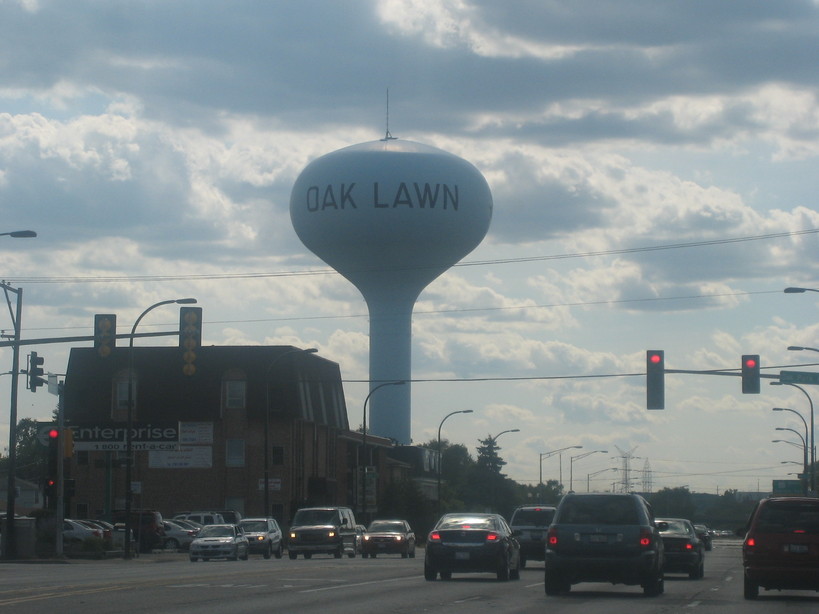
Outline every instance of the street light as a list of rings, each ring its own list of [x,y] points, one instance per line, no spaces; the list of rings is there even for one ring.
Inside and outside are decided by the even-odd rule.
[[[807,495],[808,485],[808,479],[807,475],[808,471],[808,443],[807,438],[802,436],[799,432],[794,429],[787,427],[776,427],[776,431],[788,431],[796,434],[802,442],[803,452],[803,477],[802,479],[804,494]]]
[[[788,287],[784,289],[784,293],[794,293],[815,292],[819,292],[819,290],[810,288],[796,287]]]
[[[511,433],[520,432],[520,429],[516,428],[515,429],[511,429],[502,431],[493,437],[492,438],[492,442],[496,442],[498,438],[502,435],[506,433]]]
[[[604,469],[598,471],[587,474],[587,492],[590,492],[590,478],[592,477],[608,471],[618,471],[619,469],[615,467],[612,467]]]
[[[438,444],[437,491],[437,508],[438,514],[440,517],[441,509],[441,478],[442,462],[441,439],[441,430],[444,423],[451,416],[458,414],[466,414],[473,413],[473,410],[470,409],[466,410],[462,410],[451,412],[444,417],[439,424],[437,440]]]
[[[131,530],[131,511],[133,494],[131,481],[132,477],[132,440],[134,397],[133,391],[134,355],[134,339],[138,325],[145,315],[157,307],[169,304],[194,304],[198,301],[194,298],[183,298],[160,301],[154,304],[143,311],[136,320],[132,328],[129,341],[128,399],[126,429],[126,460],[125,483],[125,532],[124,541],[123,558],[131,559],[131,542],[130,538]]]
[[[570,457],[570,486],[569,491],[573,491],[573,463],[574,461],[591,455],[595,453],[608,453],[608,450],[594,450]]]
[[[300,354],[315,353],[319,351],[315,348],[301,349],[297,348],[283,352],[278,356],[269,364],[265,375],[266,397],[264,427],[264,494],[263,498],[264,512],[262,516],[266,517],[270,515],[269,489],[270,477],[270,453],[269,436],[270,426],[269,422],[270,418],[270,377],[273,367],[279,363],[285,357],[295,354]]]
[[[542,488],[543,484],[542,471],[542,462],[544,458],[548,458],[556,454],[559,454],[566,450],[571,449],[581,449],[584,447],[581,445],[575,445],[573,446],[568,446],[560,449],[547,452],[539,454],[539,484]],[[562,483],[562,455],[561,458],[561,476],[560,480]]]
[[[23,230],[19,231],[15,231],[0,233],[0,236],[9,236],[13,238],[32,238],[37,237],[37,232],[30,230]]]
[[[809,445],[810,455],[810,482],[809,484],[811,492],[815,492],[816,487],[815,478],[816,464],[814,437],[814,409],[812,400],[809,394],[801,386],[792,383],[782,384],[778,382],[771,382],[772,385],[788,385],[799,389],[807,398],[809,402],[810,412],[810,431],[807,422],[800,412],[789,408],[782,408],[776,407],[771,410],[776,411],[787,411],[796,414],[800,419],[805,427],[805,440],[807,445]]]
[[[361,485],[361,508],[366,520],[367,507],[366,500],[366,468],[368,465],[367,460],[367,404],[370,398],[376,390],[388,386],[394,386],[407,384],[405,380],[395,380],[381,383],[371,388],[368,394],[365,398],[363,406],[362,443],[362,447],[359,473],[357,477],[360,481]]]

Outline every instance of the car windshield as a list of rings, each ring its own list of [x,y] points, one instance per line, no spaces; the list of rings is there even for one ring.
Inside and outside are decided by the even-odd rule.
[[[536,509],[522,509],[515,512],[512,522],[514,525],[537,526],[541,526],[545,527],[550,525],[554,515],[554,510]]]
[[[780,502],[772,501],[761,507],[756,525],[756,531],[762,533],[803,533],[819,534],[819,505],[812,503]]]
[[[202,528],[199,533],[199,537],[233,537],[234,535],[233,527],[217,525],[210,525]]]
[[[565,502],[561,509],[559,522],[563,524],[592,524],[615,525],[635,525],[640,523],[635,505],[631,498],[618,496],[593,496],[576,497]]]
[[[405,529],[403,523],[390,521],[373,521],[370,525],[368,531],[373,532],[404,532]]]
[[[333,524],[337,519],[338,515],[336,510],[312,510],[298,510],[293,521],[293,525],[318,525]]]
[[[268,526],[266,521],[244,521],[239,524],[244,530],[246,532],[268,532]]]

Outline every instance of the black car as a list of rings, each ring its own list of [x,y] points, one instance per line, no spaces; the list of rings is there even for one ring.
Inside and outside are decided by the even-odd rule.
[[[655,521],[660,531],[665,551],[665,559],[664,572],[683,572],[688,574],[690,579],[700,579],[704,577],[704,546],[695,531],[694,527],[688,519],[664,518]]]
[[[656,596],[664,591],[663,569],[664,561],[664,546],[650,506],[641,496],[634,494],[609,494],[569,493],[561,500],[547,535],[544,587],[547,595],[555,595],[569,591],[572,585],[581,582],[610,582],[614,584],[641,585],[647,596]]]
[[[702,542],[705,550],[708,551],[712,550],[713,544],[712,536],[712,532],[706,525],[700,524],[695,524],[694,529],[698,537]]]
[[[555,514],[556,508],[552,506],[538,505],[526,505],[516,508],[512,515],[509,523],[512,530],[518,534],[517,538],[520,544],[521,556],[520,568],[525,568],[528,560],[544,561],[547,530]]]
[[[450,580],[453,572],[494,572],[499,581],[516,580],[520,577],[520,556],[519,545],[512,531],[502,516],[496,514],[466,513],[453,513],[442,516],[428,535],[425,551],[424,576],[427,581],[434,581],[440,573],[441,580]]]

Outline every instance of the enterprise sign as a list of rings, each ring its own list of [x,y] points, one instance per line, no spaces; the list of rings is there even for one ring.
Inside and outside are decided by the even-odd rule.
[[[81,425],[71,426],[74,442],[74,449],[78,451],[125,451],[127,447],[126,437],[127,427],[118,425]],[[179,442],[179,423],[173,423],[159,424],[155,423],[133,423],[131,430],[131,450],[176,450]]]

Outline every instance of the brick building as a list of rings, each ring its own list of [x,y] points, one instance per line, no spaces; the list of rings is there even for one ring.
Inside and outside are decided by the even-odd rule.
[[[184,375],[182,352],[178,347],[133,347],[132,476],[132,508],[156,509],[168,516],[182,511],[232,509],[247,515],[272,515],[286,525],[297,508],[311,503],[356,506],[355,479],[362,434],[350,431],[339,364],[289,346],[208,346],[197,349],[194,374]],[[67,464],[67,477],[74,481],[74,494],[67,502],[67,514],[74,517],[105,517],[125,504],[124,432],[128,417],[129,348],[114,348],[104,358],[93,348],[72,348],[64,388],[64,416],[74,433],[74,454]],[[368,435],[379,468],[384,466],[390,441]],[[265,408],[268,412],[269,454],[265,473]],[[269,510],[265,510],[264,483],[268,482]],[[378,470],[382,477],[390,472]]]

